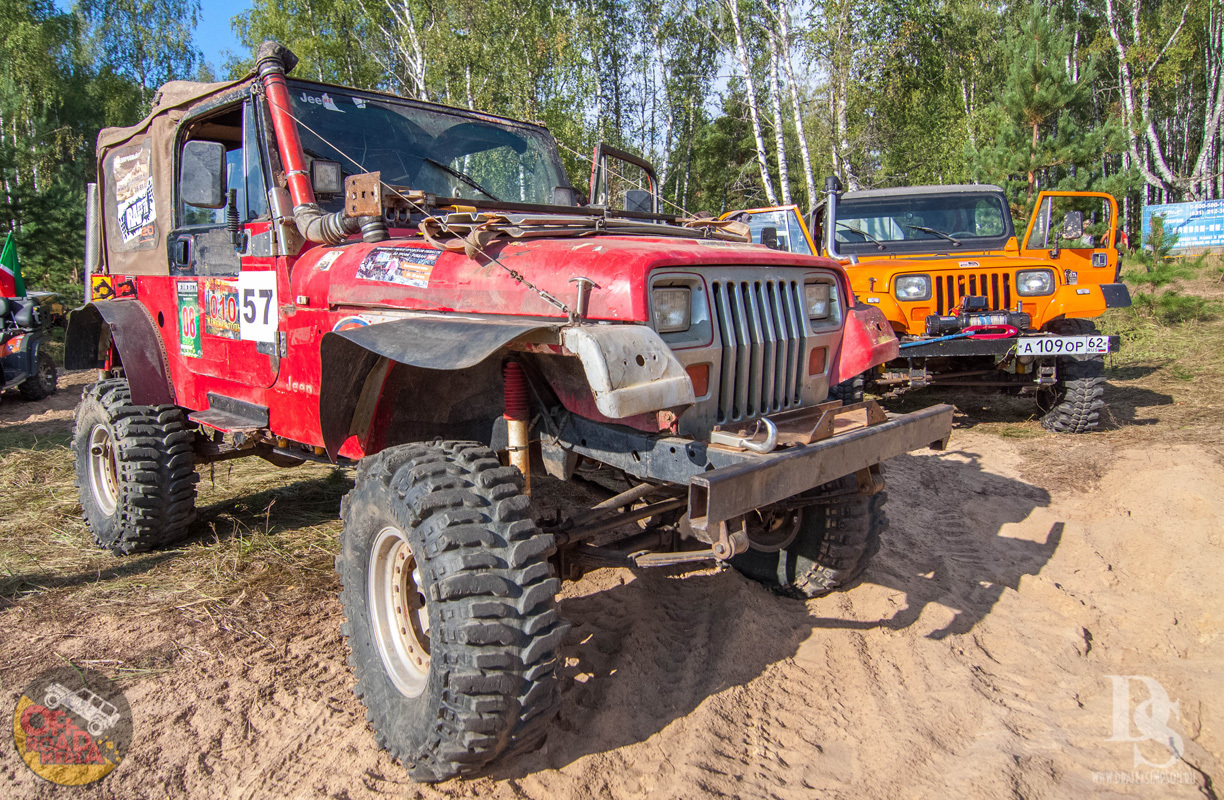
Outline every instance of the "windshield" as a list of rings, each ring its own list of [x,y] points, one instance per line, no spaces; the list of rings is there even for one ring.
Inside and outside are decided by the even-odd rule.
[[[878,197],[842,198],[837,204],[836,240],[842,253],[875,252],[881,249],[903,252],[942,251],[955,247],[965,250],[997,249],[1013,234],[1010,214],[1001,195],[990,193],[958,193],[944,194],[916,194]]]
[[[308,161],[317,158],[340,162],[345,175],[379,171],[385,183],[450,197],[536,204],[553,204],[554,188],[569,186],[551,137],[543,130],[474,114],[427,107],[404,101],[294,82],[290,86],[294,116],[300,121],[299,132]],[[342,198],[331,198],[338,208]],[[319,198],[327,206],[329,198]]]
[[[790,209],[776,209],[748,213],[746,221],[750,229],[753,243],[763,244],[773,249],[808,255],[813,255],[795,212]]]

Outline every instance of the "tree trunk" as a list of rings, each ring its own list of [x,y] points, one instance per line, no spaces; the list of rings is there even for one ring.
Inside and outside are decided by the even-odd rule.
[[[789,0],[778,0],[778,14],[781,33],[782,63],[786,80],[788,84],[793,115],[803,168],[803,175],[806,194],[806,207],[810,210],[816,203],[816,191],[811,157],[806,135],[806,129],[798,91],[798,85],[794,71],[791,41]]]
[[[1154,58],[1147,59],[1138,75],[1131,65],[1132,49],[1145,49],[1141,41],[1140,0],[1132,0],[1129,43],[1123,29],[1120,16],[1115,9],[1115,0],[1105,0],[1107,25],[1119,59],[1121,91],[1125,119],[1128,129],[1128,146],[1146,183],[1164,193],[1185,187],[1187,180],[1175,175],[1169,167],[1164,152],[1164,146],[1158,135],[1150,113],[1151,97],[1151,75],[1184,26],[1189,4],[1183,8],[1181,20],[1165,45]],[[1141,137],[1145,145],[1142,157],[1139,148]]]
[[[770,54],[769,89],[774,115],[775,143],[779,168],[779,178],[782,202],[788,205],[792,203],[789,182],[789,165],[786,151],[783,121],[783,110],[778,78],[779,65],[778,48],[774,36],[770,33],[767,37]]]
[[[740,17],[739,0],[727,0],[735,35],[736,58],[744,74],[746,95],[754,137],[758,165],[763,188],[769,205],[777,205],[777,197],[773,188],[768,166],[767,153],[761,126],[758,101],[752,67],[752,61],[748,54]]]

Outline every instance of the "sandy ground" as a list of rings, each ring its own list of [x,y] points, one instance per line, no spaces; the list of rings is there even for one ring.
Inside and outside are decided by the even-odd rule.
[[[48,600],[34,593],[0,605],[0,699],[7,715],[26,680],[64,658],[148,665],[150,674],[124,682],[136,718],[132,751],[117,771],[94,787],[70,790],[42,782],[17,760],[10,740],[0,745],[0,790],[5,797],[410,798],[664,798],[1216,797],[1224,755],[1224,589],[1224,456],[1218,444],[1114,436],[1009,438],[960,426],[947,452],[903,456],[888,464],[891,530],[861,585],[807,604],[777,597],[734,572],[598,571],[564,587],[559,605],[574,625],[564,650],[563,707],[543,750],[495,767],[486,777],[431,786],[412,784],[399,766],[375,746],[346,665],[334,579],[241,601],[224,617],[202,605],[148,609],[72,603],[71,583]],[[5,398],[0,423],[33,432],[63,430],[83,378],[69,375],[70,386],[44,411]],[[1159,741],[1140,741],[1140,723],[1155,736],[1173,734],[1183,756],[1162,769],[1170,753]],[[1175,707],[1151,694],[1157,681]]]

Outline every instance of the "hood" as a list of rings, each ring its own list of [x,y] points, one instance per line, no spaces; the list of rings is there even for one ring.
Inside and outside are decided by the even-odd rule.
[[[842,264],[852,283],[857,284],[871,277],[878,279],[894,274],[965,272],[975,272],[1042,268],[1059,269],[1058,265],[1048,259],[1025,257],[1012,253],[966,253],[953,255],[940,254],[908,257],[890,257],[859,260],[856,264]]]
[[[576,293],[572,278],[587,277],[600,287],[592,290],[587,319],[610,321],[646,321],[649,316],[645,286],[650,270],[662,268],[738,265],[761,267],[823,267],[843,274],[842,267],[833,260],[775,251],[762,246],[707,239],[601,235],[570,238],[542,238],[494,244],[487,249],[500,263],[469,259],[462,253],[440,250],[418,237],[395,239],[375,244],[347,243],[333,248],[318,246],[303,253],[292,269],[293,296],[309,298],[311,306],[351,307],[384,308],[564,318],[564,314],[510,274],[509,270],[572,307]]]

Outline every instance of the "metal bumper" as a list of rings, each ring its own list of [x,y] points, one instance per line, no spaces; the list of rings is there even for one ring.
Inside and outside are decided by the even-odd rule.
[[[967,339],[955,339],[927,344],[917,344],[901,347],[899,359],[943,357],[988,356],[1004,357],[1015,349],[1016,343],[1015,338],[1005,339],[979,340]],[[1118,352],[1120,348],[1120,337],[1112,334],[1109,338],[1109,352]],[[905,339],[903,345],[911,341],[917,342],[921,339]]]
[[[808,445],[801,444],[766,454],[744,452],[677,437],[653,437],[633,429],[604,425],[571,415],[558,435],[544,438],[546,448],[557,447],[619,468],[641,479],[689,485],[689,523],[697,530],[717,529],[720,523],[790,497],[910,451],[925,447],[943,449],[951,433],[953,407],[942,403],[910,414],[892,415],[883,423],[846,432]]]

